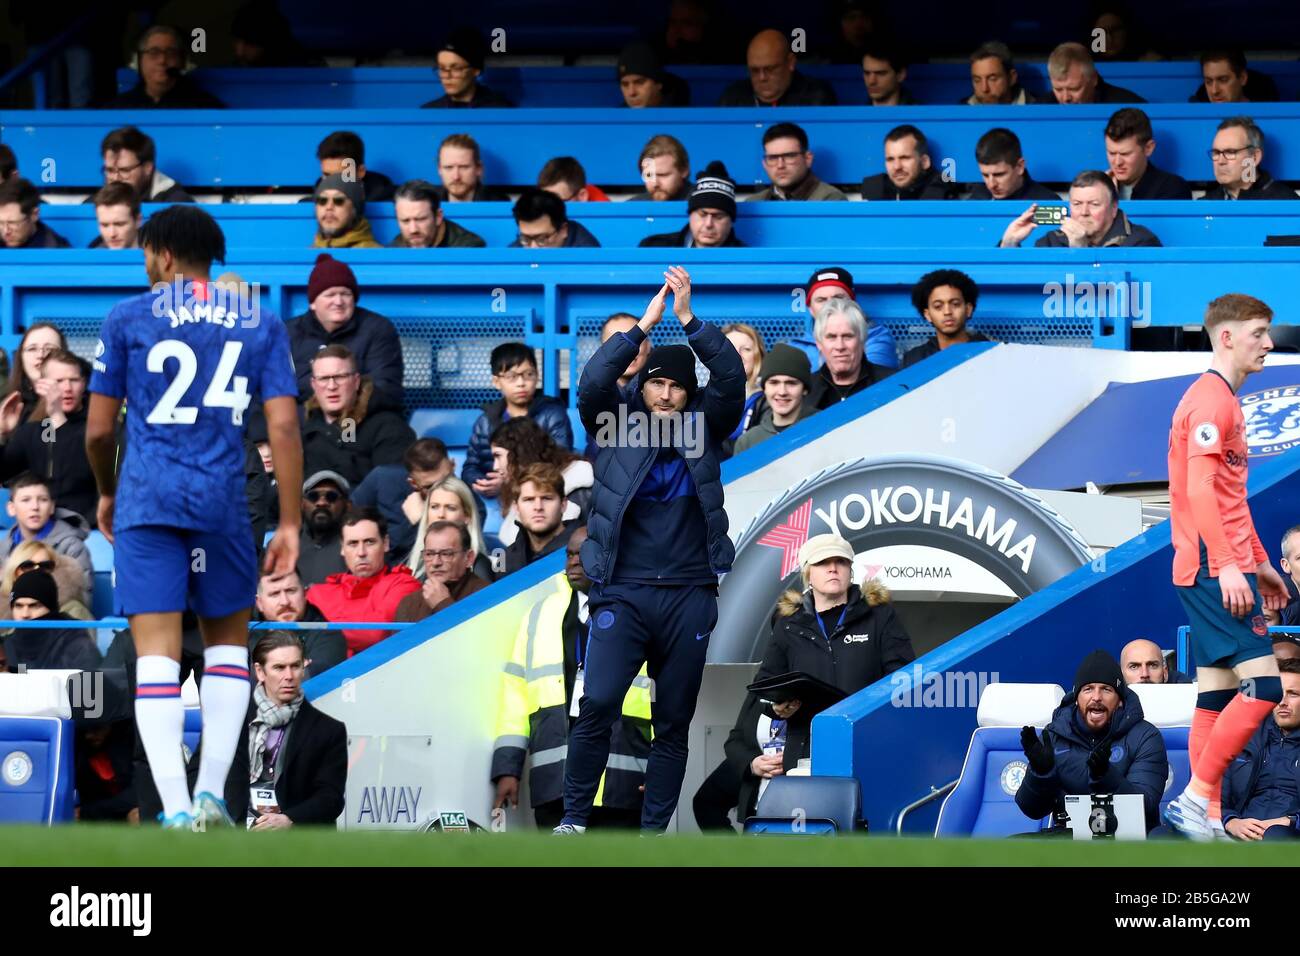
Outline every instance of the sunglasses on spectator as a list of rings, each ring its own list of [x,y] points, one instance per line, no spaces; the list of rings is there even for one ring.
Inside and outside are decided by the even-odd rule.
[[[330,490],[325,491],[316,491],[308,492],[306,498],[313,503],[323,501],[328,504],[333,504],[340,500],[342,496],[341,492]]]
[[[26,560],[20,563],[17,567],[17,572],[20,574],[35,570],[40,570],[49,573],[53,571],[55,567],[55,562],[51,560],[37,562],[39,561]]]
[[[315,201],[317,206],[327,206],[342,207],[349,201],[347,197],[341,196],[322,196],[317,196]]]

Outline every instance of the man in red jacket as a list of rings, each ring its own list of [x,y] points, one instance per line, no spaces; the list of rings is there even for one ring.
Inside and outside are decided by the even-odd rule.
[[[349,512],[344,518],[342,528],[342,553],[348,572],[331,575],[308,590],[307,598],[330,622],[394,622],[398,603],[407,595],[421,591],[421,585],[405,566],[387,568],[384,557],[389,547],[386,520],[373,508],[360,508]],[[344,634],[350,657],[389,636],[391,632],[372,630],[345,630]]]

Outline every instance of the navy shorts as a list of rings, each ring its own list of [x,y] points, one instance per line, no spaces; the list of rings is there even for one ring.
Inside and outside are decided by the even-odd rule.
[[[191,608],[200,618],[219,618],[253,606],[258,582],[257,558],[250,533],[209,532],[158,526],[138,526],[117,532],[114,537],[114,586],[117,614],[128,616],[145,613],[181,612]]]
[[[1232,668],[1243,662],[1274,654],[1256,583],[1256,575],[1252,573],[1244,575],[1254,595],[1254,606],[1244,619],[1235,618],[1223,605],[1223,598],[1218,579],[1210,576],[1206,567],[1202,565],[1193,584],[1189,586],[1176,586],[1176,590],[1189,619],[1192,656],[1197,667]]]

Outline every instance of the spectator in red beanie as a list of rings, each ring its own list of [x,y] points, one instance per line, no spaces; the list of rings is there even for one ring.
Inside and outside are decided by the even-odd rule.
[[[370,378],[374,385],[373,407],[401,408],[403,400],[402,384],[404,372],[403,358],[398,334],[390,320],[375,312],[357,306],[359,288],[355,275],[348,265],[323,252],[318,256],[307,285],[309,310],[289,322],[288,332],[302,402],[311,396],[311,360],[320,349],[333,344],[343,345],[352,353],[359,373]]]

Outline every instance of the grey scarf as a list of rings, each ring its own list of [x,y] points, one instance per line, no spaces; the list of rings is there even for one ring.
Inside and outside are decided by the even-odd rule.
[[[297,716],[305,697],[300,693],[293,701],[283,705],[276,704],[268,696],[263,686],[259,683],[254,689],[253,696],[257,711],[250,728],[249,751],[250,783],[258,781],[262,774],[266,741],[272,729],[287,727]]]

